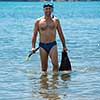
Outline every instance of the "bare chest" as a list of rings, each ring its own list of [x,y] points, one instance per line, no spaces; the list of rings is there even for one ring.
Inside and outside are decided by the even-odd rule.
[[[43,31],[48,30],[46,29],[54,30],[56,28],[56,24],[55,21],[51,20],[52,21],[40,21],[39,25],[39,29]]]

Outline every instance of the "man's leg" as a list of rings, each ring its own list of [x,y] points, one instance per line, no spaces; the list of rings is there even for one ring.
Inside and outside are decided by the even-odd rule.
[[[42,74],[46,75],[47,70],[48,66],[48,55],[46,51],[42,48],[40,46],[40,54],[41,62],[42,70]]]
[[[52,47],[50,51],[50,55],[51,61],[53,65],[53,71],[56,72],[57,72],[59,68],[58,61],[58,56],[57,45],[56,45]]]

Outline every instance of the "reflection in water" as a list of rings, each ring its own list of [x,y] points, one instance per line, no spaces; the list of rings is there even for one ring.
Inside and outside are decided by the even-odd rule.
[[[41,78],[40,82],[41,86],[41,88],[46,89],[48,89],[48,82],[47,84],[48,80],[47,76],[41,76],[40,80]]]
[[[28,77],[32,84],[32,98],[40,100],[40,99],[43,100],[45,99],[50,100],[63,100],[61,99],[65,100],[68,96],[67,96],[69,92],[68,93],[69,89],[68,89],[69,87],[69,83],[71,79],[70,76],[72,74],[66,74],[60,73],[57,75],[53,75],[49,74],[45,76],[42,75],[41,77],[39,73],[34,73],[31,71],[30,73],[30,71],[26,74],[28,74]]]
[[[61,85],[60,87],[61,81],[62,80],[60,80],[58,75],[56,75],[52,76],[51,78],[49,78],[46,76],[41,76],[40,81],[40,92],[39,92],[42,97],[47,99],[50,100],[61,100],[61,96],[60,98],[61,93],[59,92],[61,92],[60,89]],[[61,75],[61,78],[63,81],[64,82],[68,80],[70,80],[70,76],[68,75]],[[66,84],[67,89],[68,87],[68,85]],[[64,85],[63,82],[62,84]],[[65,86],[64,87],[65,89]]]
[[[49,80],[47,76],[41,76],[40,83],[40,94],[43,98],[47,98],[49,100],[60,100],[59,95],[59,94],[55,92],[57,88],[57,84],[58,76],[52,76],[51,80],[50,78]]]
[[[64,81],[68,81],[69,80],[70,82],[70,74],[63,74],[62,76],[61,74],[61,79]]]

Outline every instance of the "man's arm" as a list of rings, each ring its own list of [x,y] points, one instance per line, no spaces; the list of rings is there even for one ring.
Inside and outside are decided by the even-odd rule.
[[[35,46],[37,34],[39,29],[39,24],[38,26],[39,20],[36,20],[34,27],[32,38],[32,49],[35,49]]]
[[[63,50],[67,51],[65,50],[67,50],[65,40],[61,27],[60,22],[57,18],[57,30],[61,40],[63,46]]]

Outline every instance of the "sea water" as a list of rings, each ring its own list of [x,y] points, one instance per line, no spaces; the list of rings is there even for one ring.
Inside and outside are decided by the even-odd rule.
[[[39,17],[43,16],[43,11],[42,7],[44,2],[0,2],[0,100],[100,100],[100,2],[54,2],[54,16],[58,17],[66,40],[66,44],[68,49],[68,55],[71,62],[73,72],[69,75],[61,75],[63,74],[55,75],[49,74],[46,76],[41,76],[40,71],[41,69],[39,51],[38,51],[32,56],[28,62],[25,61],[25,58],[28,54],[31,49],[31,42],[33,29],[35,20]],[[59,61],[59,65],[61,60],[62,45],[58,34],[57,37],[58,53]],[[49,62],[48,71],[49,72],[52,70],[52,64],[49,58],[48,64]],[[38,47],[39,40],[39,36],[38,34],[36,45]]]

